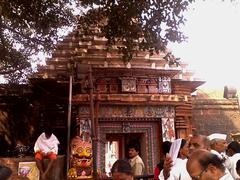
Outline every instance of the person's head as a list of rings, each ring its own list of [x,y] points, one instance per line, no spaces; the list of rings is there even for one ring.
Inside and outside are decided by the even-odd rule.
[[[184,159],[188,157],[189,155],[189,144],[184,138],[183,140],[182,138],[181,143],[178,156],[179,158]]]
[[[129,144],[128,149],[128,154],[130,158],[136,157],[139,153],[140,149],[139,145],[134,143],[133,144]]]
[[[162,152],[164,156],[165,157],[167,153],[169,153],[170,148],[172,143],[169,141],[164,141],[161,146]]]
[[[222,153],[226,151],[227,147],[227,143],[226,138],[227,136],[225,134],[215,133],[208,136],[208,137],[210,141],[210,145],[211,149],[217,151],[218,153]]]
[[[222,139],[214,139],[210,141],[210,145],[211,149],[212,149],[220,153],[221,153],[225,152],[227,148],[227,144],[226,140]]]
[[[223,162],[217,155],[213,154],[208,151],[203,149],[198,149],[200,150],[196,150],[192,153],[187,162],[187,170],[189,174],[192,178],[194,180],[218,180],[224,175],[225,171],[225,166],[224,168]]]
[[[112,173],[113,180],[133,180],[132,168],[131,167],[130,163],[128,161],[121,159],[120,159],[116,161],[113,165],[111,169],[111,173]]]
[[[190,139],[189,146],[189,154],[190,154],[196,150],[200,149],[204,149],[209,150],[210,146],[210,142],[207,136],[197,134],[193,135]]]
[[[228,156],[232,156],[237,153],[240,153],[240,144],[236,141],[232,141],[232,142],[228,144],[226,152]]]
[[[47,125],[44,130],[45,135],[47,139],[50,138],[53,132],[53,131],[50,125]]]

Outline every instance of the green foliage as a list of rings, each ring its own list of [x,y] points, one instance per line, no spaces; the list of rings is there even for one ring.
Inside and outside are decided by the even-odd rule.
[[[94,26],[98,26],[103,34],[108,40],[109,48],[112,44],[116,44],[123,41],[123,45],[118,48],[123,55],[124,60],[130,61],[137,50],[147,50],[152,53],[166,50],[166,46],[169,41],[176,42],[184,41],[185,37],[179,30],[180,25],[184,23],[184,10],[186,12],[188,5],[195,0],[0,0],[0,74],[14,81],[16,81],[25,74],[30,71],[30,57],[40,51],[49,52],[54,49],[56,43],[59,39],[59,31],[60,29],[78,24],[83,29],[87,32]],[[85,8],[85,14],[79,14],[78,22],[73,14],[76,8]],[[174,63],[172,55],[165,58]]]
[[[182,42],[186,38],[183,33],[179,29],[180,25],[184,24],[184,11],[186,11],[188,7],[194,0],[84,0],[80,1],[82,6],[90,9],[85,15],[80,18],[80,24],[83,29],[89,32],[89,27],[94,24],[98,26],[103,34],[108,40],[109,45],[115,44],[119,41],[124,42],[124,46],[119,48],[122,53],[125,60],[129,61],[137,50],[148,50],[152,54],[154,52],[159,53],[159,51],[165,51],[168,42]]]
[[[29,69],[30,67],[30,57],[40,51],[49,52],[54,48],[55,42],[59,39],[58,30],[66,26],[71,26],[75,19],[72,13],[74,11],[70,8],[70,4],[69,0],[1,0],[0,3],[0,50],[0,74],[8,78],[13,78],[20,77],[26,72],[26,68]]]

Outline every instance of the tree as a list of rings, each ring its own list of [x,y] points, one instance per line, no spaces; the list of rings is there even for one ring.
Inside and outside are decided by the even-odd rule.
[[[54,48],[55,43],[59,38],[58,30],[67,26],[71,26],[76,21],[69,0],[0,0],[0,63],[0,75],[2,75],[13,80],[17,80],[30,70],[31,64],[31,56],[38,53],[39,51],[48,52]]]
[[[119,48],[123,54],[123,58],[128,61],[132,59],[134,52],[140,49],[143,50],[148,50],[152,55],[154,52],[159,53],[159,51],[165,51],[168,42],[182,42],[186,38],[180,30],[180,25],[184,24],[184,11],[186,11],[188,7],[194,0],[85,0],[81,1],[81,6],[91,9],[84,15],[80,19],[80,25],[87,33],[91,33],[89,30],[90,25],[98,25],[98,26],[103,34],[108,40],[108,45],[110,46],[118,41],[123,42],[124,46]],[[171,54],[167,54],[166,59],[170,61],[170,63],[176,63],[175,58]]]
[[[56,42],[60,39],[58,31],[64,27],[71,26],[78,24],[86,33],[90,33],[90,28],[92,25],[100,27],[101,34],[107,38],[109,47],[113,44],[119,41],[123,42],[123,46],[118,48],[123,54],[124,60],[130,61],[135,51],[140,49],[150,51],[150,53],[162,51],[166,50],[166,46],[169,41],[176,42],[184,41],[185,37],[178,27],[184,23],[184,10],[186,12],[188,5],[195,0],[0,0],[0,13],[1,17],[0,22],[0,75],[4,75],[9,78],[13,77],[18,78],[22,76],[30,66],[31,56],[41,51],[48,52],[54,49]],[[75,9],[85,8],[85,13],[81,12],[78,17],[78,21],[76,21],[76,16],[72,15]],[[174,57],[168,54],[166,58],[171,61]]]

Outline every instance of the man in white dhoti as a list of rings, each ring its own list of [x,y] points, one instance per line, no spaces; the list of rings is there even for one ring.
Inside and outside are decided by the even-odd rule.
[[[45,180],[47,177],[49,171],[52,167],[57,157],[58,151],[58,146],[59,142],[56,136],[52,133],[52,129],[49,127],[47,127],[44,132],[40,135],[35,143],[34,150],[35,154],[35,158],[37,166],[40,172],[40,176],[42,180]],[[50,160],[50,161],[44,171],[43,160],[45,158],[51,159]]]

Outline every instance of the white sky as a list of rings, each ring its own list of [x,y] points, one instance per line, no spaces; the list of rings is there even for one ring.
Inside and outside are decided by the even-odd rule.
[[[231,3],[230,0],[225,0],[225,3],[221,0],[197,0],[194,4],[191,5],[191,9],[186,14],[187,21],[183,29],[184,33],[188,36],[188,42],[180,44],[169,45],[176,57],[180,57],[182,61],[187,62],[189,65],[188,69],[195,70],[195,77],[208,81],[201,87],[208,88],[222,88],[226,85],[231,85],[240,88],[240,4],[239,0]]]

